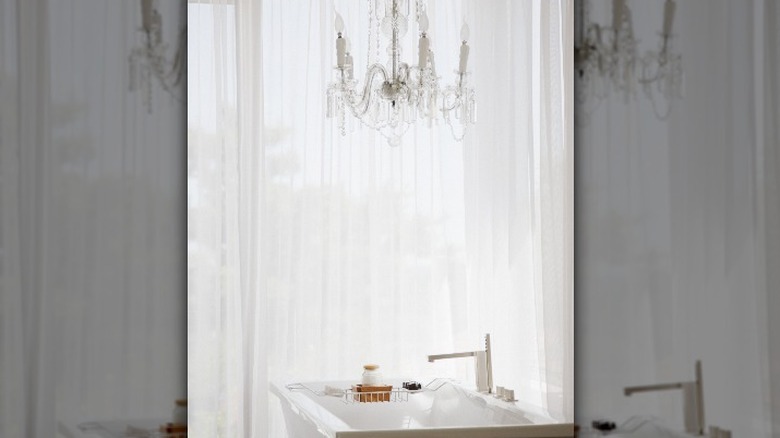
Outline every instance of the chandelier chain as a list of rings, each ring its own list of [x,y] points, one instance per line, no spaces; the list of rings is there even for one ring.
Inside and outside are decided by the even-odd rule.
[[[371,63],[372,39],[373,22],[374,16],[373,10],[374,2],[373,0],[368,0],[368,32],[367,47],[366,66],[367,69]]]

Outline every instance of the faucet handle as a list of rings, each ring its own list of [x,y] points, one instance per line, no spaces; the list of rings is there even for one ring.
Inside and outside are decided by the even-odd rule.
[[[486,352],[482,351],[475,351],[475,361],[476,383],[477,389],[479,392],[483,392],[490,393],[491,389],[489,385],[488,373],[487,357]]]
[[[488,394],[493,392],[493,383],[492,361],[492,357],[491,342],[490,333],[486,333],[485,338],[485,362],[486,368],[487,380]]]
[[[731,431],[714,426],[710,426],[709,429],[709,437],[712,438],[731,438]]]
[[[515,398],[513,389],[504,389],[503,393],[503,399],[508,402],[513,402],[517,401]]]
[[[509,389],[502,386],[496,386],[496,390],[494,396],[494,397],[508,402],[512,402],[517,401],[514,396],[514,390]]]

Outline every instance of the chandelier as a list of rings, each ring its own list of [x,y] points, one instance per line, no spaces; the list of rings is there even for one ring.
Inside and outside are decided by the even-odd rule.
[[[673,51],[673,23],[676,7],[674,0],[664,0],[663,23],[657,51],[648,51],[641,58],[637,53],[638,40],[634,36],[632,14],[626,0],[612,0],[612,27],[589,22],[589,0],[575,0],[575,65],[576,101],[585,114],[589,114],[613,91],[622,95],[626,101],[635,96],[637,86],[641,86],[643,93],[651,101],[654,112],[659,119],[666,119],[671,111],[674,100],[681,98],[683,77],[681,55]]]
[[[418,120],[427,121],[430,126],[441,117],[449,127],[454,138],[459,141],[465,136],[466,128],[475,122],[475,91],[468,83],[469,31],[468,25],[464,22],[462,27],[459,65],[456,71],[454,84],[441,89],[437,73],[434,53],[428,33],[429,23],[424,0],[368,0],[369,24],[368,36],[369,58],[371,52],[373,35],[376,40],[374,45],[378,55],[380,46],[378,34],[382,34],[388,41],[386,50],[388,57],[386,66],[379,62],[371,64],[367,58],[365,77],[361,85],[356,79],[353,59],[343,20],[339,13],[335,14],[336,48],[335,80],[327,87],[326,117],[335,119],[341,135],[347,135],[347,118],[350,114],[363,125],[379,132],[391,146],[397,146],[405,132]],[[401,60],[401,40],[409,30],[412,11],[419,31],[417,65],[411,65]]]
[[[143,37],[142,45],[133,49],[129,57],[130,75],[130,92],[141,87],[143,103],[149,113],[152,108],[152,87],[154,82],[159,83],[160,87],[177,101],[183,102],[184,98],[180,96],[182,87],[179,87],[185,74],[186,62],[186,27],[182,25],[176,51],[172,60],[167,60],[166,53],[168,48],[162,37],[162,20],[153,0],[140,0],[141,6],[142,26],[139,30]],[[186,20],[186,8],[181,15],[182,19]]]

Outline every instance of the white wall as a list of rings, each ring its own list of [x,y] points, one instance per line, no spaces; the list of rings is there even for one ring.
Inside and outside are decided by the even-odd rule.
[[[667,121],[657,121],[644,95],[628,105],[616,97],[604,103],[588,120],[578,116],[576,171],[576,377],[576,414],[579,424],[601,417],[622,420],[634,414],[657,415],[682,430],[682,396],[676,391],[623,397],[622,388],[631,385],[692,380],[695,359],[703,360],[706,422],[733,430],[735,436],[769,436],[769,380],[766,263],[771,262],[764,246],[764,206],[763,150],[777,148],[758,135],[759,97],[765,92],[755,74],[761,60],[756,58],[763,48],[761,25],[754,20],[754,9],[764,2],[734,2],[726,0],[678,0],[676,30],[686,78],[683,98]],[[641,52],[655,48],[663,2],[631,2]]]

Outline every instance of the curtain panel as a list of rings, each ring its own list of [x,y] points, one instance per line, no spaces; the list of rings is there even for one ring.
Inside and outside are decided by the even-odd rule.
[[[176,399],[185,396],[184,329],[185,269],[183,220],[184,206],[184,104],[154,85],[151,108],[143,104],[143,93],[130,90],[128,55],[142,43],[140,2],[85,0],[0,0],[0,239],[0,436],[6,438],[57,437],[64,427],[91,421],[168,417]],[[163,22],[163,41],[175,50],[185,3],[158,2]]]
[[[368,33],[366,1],[198,1],[189,2],[188,189],[189,380],[190,424],[196,436],[283,437],[284,427],[277,401],[268,393],[268,381],[359,378],[362,363],[379,362],[385,375],[474,379],[471,361],[426,362],[426,354],[480,348],[484,333],[492,333],[495,383],[514,389],[519,398],[546,408],[561,419],[573,419],[572,228],[573,191],[571,1],[427,1],[431,35],[443,84],[453,81],[463,20],[471,26],[471,67],[478,100],[478,121],[461,143],[454,140],[447,125],[420,123],[407,132],[399,146],[391,147],[383,137],[354,123],[344,137],[324,115],[326,86],[334,74],[335,53],[334,10],[343,15],[360,77],[367,62],[386,62]],[[415,43],[405,40],[404,57],[417,53]]]

